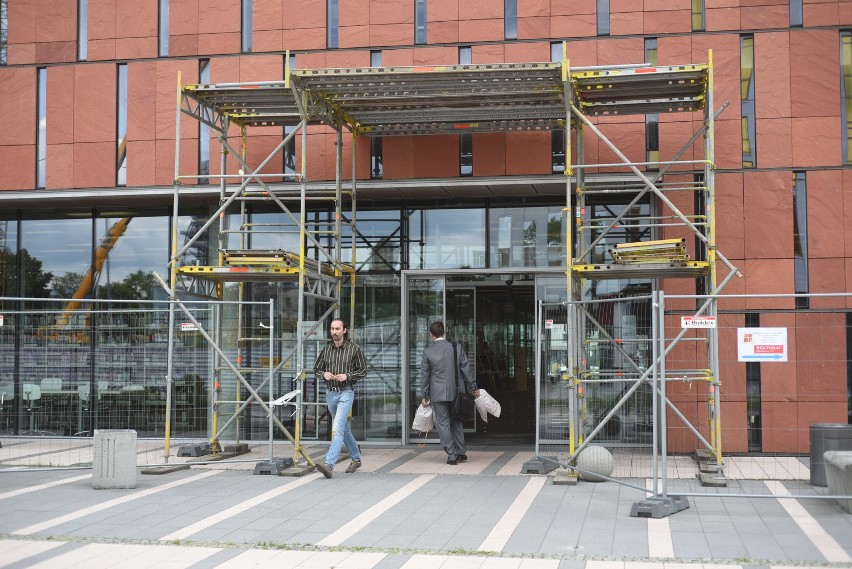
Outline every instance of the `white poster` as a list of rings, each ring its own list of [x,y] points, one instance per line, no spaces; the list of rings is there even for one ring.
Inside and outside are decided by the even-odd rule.
[[[738,328],[738,361],[743,362],[784,362],[788,361],[787,328]]]

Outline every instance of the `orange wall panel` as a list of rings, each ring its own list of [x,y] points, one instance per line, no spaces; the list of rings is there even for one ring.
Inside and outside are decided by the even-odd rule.
[[[74,84],[75,78],[75,66],[55,66],[48,69],[47,92],[46,102],[47,106],[47,140],[49,144],[65,144],[74,142],[74,115],[68,111],[74,108],[75,92]]]
[[[12,164],[32,165],[32,167],[10,168],[0,168],[0,190],[18,190],[31,189],[35,187],[35,177],[36,151],[34,143],[26,145],[0,145],[0,151],[5,162]]]
[[[503,40],[505,35],[504,22],[502,16],[498,19],[464,19],[460,18],[459,25],[459,42],[470,42],[497,41]]]
[[[117,73],[115,65],[109,64],[90,64],[74,66],[74,81],[75,91],[73,112],[74,128],[74,143],[111,141],[114,145],[116,134],[116,119]],[[98,89],[92,89],[91,85],[98,85]]]
[[[414,171],[414,137],[410,136],[383,137],[383,177],[386,179],[400,179],[413,177]]]
[[[790,34],[790,55],[789,62],[793,117],[834,117],[839,115],[840,85],[837,74],[840,67],[839,50],[826,50],[824,46],[838,43],[836,30],[792,30]]]
[[[808,258],[831,257],[843,257],[845,249],[843,240],[838,230],[843,227],[846,222],[843,214],[845,209],[839,206],[844,203],[845,195],[843,191],[843,172],[839,170],[816,170],[807,172],[806,179],[807,186],[808,248]]]
[[[455,135],[432,135],[414,137],[414,177],[454,177],[459,175],[459,138]]]
[[[34,127],[36,123],[36,106],[33,102],[37,99],[37,74],[35,69],[20,67],[0,67],[0,98],[3,102],[4,112],[0,113],[0,146],[34,144],[36,140],[36,132]]]
[[[596,19],[594,14],[575,14],[573,15],[554,15],[551,19],[551,37],[561,38],[576,37],[595,37],[597,32],[596,23]]]
[[[792,180],[788,172],[750,172],[744,175],[744,201],[745,241],[748,245],[746,254],[746,258],[771,259],[793,259],[793,233]]]
[[[755,91],[756,113],[759,123],[762,119],[771,118],[790,117],[791,108],[790,81],[790,62],[791,58],[790,37],[787,32],[766,32],[754,34],[755,52]]]
[[[552,172],[551,148],[551,136],[549,132],[522,132],[520,133],[506,133],[506,140],[507,149],[506,156],[506,175],[535,174],[548,174]]]
[[[70,143],[65,144],[48,144],[46,151],[46,178],[45,185],[46,189],[65,189],[74,187],[74,145]]]
[[[473,176],[500,176],[506,174],[506,133],[484,133],[482,134],[474,134],[472,139],[473,147]],[[481,156],[481,160],[476,158]]]
[[[743,182],[742,173],[734,172],[732,173],[717,173],[715,179],[716,201],[716,242],[718,250],[728,259],[743,258],[745,254],[745,228]]]
[[[127,187],[153,185],[155,181],[156,145],[155,141],[151,140],[145,140],[135,141],[129,140],[127,144],[127,156],[133,158],[128,158],[127,165]]]
[[[741,269],[744,274],[745,284],[745,294],[791,294],[795,293],[794,280],[794,268],[792,259],[745,259],[741,265]],[[792,298],[747,298],[746,303],[747,309],[776,308],[792,308],[794,304]]]
[[[683,5],[679,5],[680,9],[664,9],[657,11],[651,11],[646,7],[643,15],[644,33],[649,34],[687,33],[691,32],[692,27],[691,10],[687,7],[683,9]],[[672,3],[665,3],[668,8],[672,7]],[[636,18],[639,19],[638,13]]]
[[[156,75],[157,61],[142,61],[128,63],[128,109],[127,134],[128,140],[151,140],[155,139],[156,105]]]
[[[789,10],[787,4],[784,5],[760,6],[747,6],[743,5],[740,9],[740,23],[741,29],[757,29],[784,28],[789,26]]]
[[[115,142],[78,142],[73,144],[73,187],[80,188],[113,187],[116,182],[116,147]],[[50,170],[51,165],[47,165]]]

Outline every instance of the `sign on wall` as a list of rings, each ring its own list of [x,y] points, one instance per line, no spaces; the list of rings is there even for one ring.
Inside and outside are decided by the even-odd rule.
[[[738,361],[743,362],[755,361],[760,362],[788,362],[787,328],[766,328],[738,328]]]

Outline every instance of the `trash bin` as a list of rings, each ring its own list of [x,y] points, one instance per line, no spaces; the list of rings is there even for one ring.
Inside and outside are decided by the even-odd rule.
[[[852,425],[842,424],[825,423],[810,425],[810,485],[827,487],[826,471],[824,457],[824,452],[840,450],[852,452]]]
[[[110,489],[135,488],[137,477],[136,465],[137,451],[137,434],[135,430],[94,430],[94,454],[93,459],[92,482],[94,489]]]

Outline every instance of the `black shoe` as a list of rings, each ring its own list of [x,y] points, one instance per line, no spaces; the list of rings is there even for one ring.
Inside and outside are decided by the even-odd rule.
[[[449,458],[448,456],[447,463],[449,465],[457,465],[457,459]]]
[[[328,479],[332,479],[332,469],[330,465],[323,463],[316,463],[315,466],[316,470],[320,472]]]
[[[465,462],[469,459],[468,458],[465,453],[460,455],[458,455],[457,460],[460,462]]]

